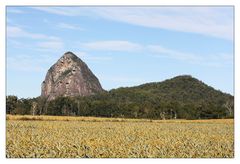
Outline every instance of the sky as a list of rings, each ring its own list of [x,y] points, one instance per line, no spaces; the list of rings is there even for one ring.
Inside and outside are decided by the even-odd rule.
[[[49,68],[67,51],[71,51],[84,61],[98,78],[103,88],[107,90],[120,87],[134,86],[150,82],[158,82],[181,75],[190,75],[217,89],[230,94],[234,94],[234,62],[233,7],[35,7],[11,7],[7,7],[6,17],[7,35],[7,51],[6,56],[7,68],[7,95],[15,95],[21,98],[30,98],[39,96],[41,93],[41,84],[44,79]]]

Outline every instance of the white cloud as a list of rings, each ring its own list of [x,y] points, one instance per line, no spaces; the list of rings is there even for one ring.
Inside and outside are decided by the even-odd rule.
[[[38,56],[38,58],[33,57],[35,56],[29,55],[19,54],[15,54],[14,57],[8,54],[7,59],[7,70],[23,71],[26,72],[42,72],[47,70],[46,64],[50,64],[52,60],[50,58],[48,55],[43,56],[45,55]]]
[[[41,48],[46,49],[62,49],[63,47],[63,42],[61,41],[47,41],[43,42],[39,42],[37,45],[41,50]]]
[[[46,34],[33,33],[26,31],[19,27],[15,26],[7,26],[7,37],[12,38],[22,38],[20,37],[24,38],[37,39],[46,39],[55,40],[59,40],[60,38],[54,36],[44,35]]]
[[[93,63],[100,62],[108,61],[112,60],[112,57],[104,56],[97,56],[89,55],[83,58],[86,59],[84,60],[91,62],[95,62]]]
[[[97,50],[112,51],[138,51],[142,49],[142,46],[136,43],[129,42],[129,41],[114,40],[111,40],[107,41],[100,41],[92,42],[81,44],[80,45],[81,47],[93,50]]]
[[[202,57],[198,55],[189,53],[181,52],[176,50],[165,48],[160,45],[148,45],[147,48],[150,52],[162,57],[164,57],[180,60],[191,62],[197,62],[202,61]]]
[[[152,7],[147,8],[141,7],[143,8],[99,8],[98,14],[105,18],[110,19],[115,21],[119,21],[131,24],[136,25],[154,28],[160,28],[170,30],[195,33],[216,37],[232,40],[233,38],[233,16],[229,9],[227,10],[223,8],[217,7],[160,7],[162,8]]]
[[[78,7],[32,7],[35,9],[43,11],[54,14],[65,16],[77,16],[81,14],[82,13],[81,10],[80,11]]]
[[[233,54],[225,54],[221,53],[215,54],[197,54],[193,53],[183,52],[176,50],[163,47],[160,45],[149,45],[145,47],[148,49],[149,53],[154,55],[155,57],[159,57],[170,58],[170,59],[183,61],[192,64],[204,65],[206,66],[219,67],[231,65],[233,65]]]
[[[32,39],[33,41],[31,47],[29,47],[28,48],[34,48],[35,50],[39,50],[44,51],[62,49],[64,46],[64,44],[60,37],[53,36],[44,34],[36,33],[29,32],[17,26],[7,26],[7,37],[11,44],[12,42],[15,47],[20,47],[21,45],[22,44],[18,41],[12,40],[15,38],[23,38]],[[26,48],[28,47],[24,46]],[[11,37],[11,41],[10,39]],[[38,43],[35,43],[36,42]],[[17,43],[19,44],[16,44]]]
[[[89,62],[93,63],[92,62],[96,63],[101,62],[108,61],[112,60],[112,57],[108,56],[103,56],[101,55],[97,56],[89,54],[85,52],[79,51],[81,52],[74,52],[77,56],[85,61]]]
[[[69,24],[65,23],[60,23],[56,26],[63,29],[77,30],[84,30],[84,29],[76,25]]]
[[[80,51],[78,52],[74,52],[74,55],[75,53],[78,57],[82,58],[80,57],[83,57],[87,56],[87,53],[85,52]]]
[[[233,63],[233,54],[222,53],[212,54],[202,54],[186,52],[183,52],[176,49],[171,48],[167,48],[161,45],[143,45],[141,44],[128,41],[108,40],[110,41],[102,41],[85,43],[81,43],[80,46],[81,48],[85,48],[88,50],[109,51],[129,51],[132,53],[139,53],[144,54],[151,55],[158,58],[167,58],[169,59],[181,61],[192,64],[196,64],[216,67],[232,65]],[[112,60],[108,57],[98,57],[92,56],[92,57],[85,53],[82,57],[85,59],[89,59],[104,60]]]
[[[229,40],[233,40],[233,7],[71,7],[39,7],[34,9],[36,9],[50,13],[55,14],[66,16],[78,16],[99,17],[110,20],[122,22],[134,25],[142,26],[152,28],[157,28],[190,33],[195,33]]]
[[[23,30],[17,27],[9,26],[7,26],[7,37],[18,37],[24,35],[25,33]]]
[[[64,45],[62,41],[43,41],[33,42],[30,44],[26,44],[18,40],[8,39],[8,47],[19,49],[26,51],[31,51],[50,52],[48,51],[55,52],[62,52],[64,47]]]
[[[7,10],[7,13],[22,14],[25,13],[25,12],[19,9],[14,8],[10,8],[8,6]]]

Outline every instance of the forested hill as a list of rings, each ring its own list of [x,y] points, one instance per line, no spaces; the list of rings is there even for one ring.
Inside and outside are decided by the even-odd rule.
[[[230,100],[234,97],[229,94],[227,94],[215,89],[214,88],[207,85],[197,79],[192,77],[188,75],[183,75],[185,76],[179,76],[160,82],[149,83],[134,87],[114,89],[115,90],[113,90],[109,92],[115,94],[119,93],[123,95],[131,93],[133,94],[140,95],[144,95],[150,98],[156,99],[157,97],[158,101],[161,101],[168,102],[172,102],[176,101],[176,102],[185,104],[188,103],[193,103],[197,104],[202,103],[206,103],[223,104],[225,101]],[[125,94],[121,93],[125,91]]]
[[[28,99],[29,104],[27,109],[25,106],[24,111],[20,110],[20,109],[21,105],[15,105],[20,107],[15,108],[16,112],[12,111],[8,108],[8,113],[10,112],[20,114],[36,114],[59,115],[73,115],[88,116],[111,117],[143,118],[158,119],[196,119],[219,118],[226,118],[233,117],[234,107],[233,96],[230,95],[217,90],[190,76],[177,76],[177,77],[161,82],[149,83],[134,87],[129,87],[114,89],[107,92],[97,94],[93,96],[83,97],[60,97],[50,102],[47,102],[40,97],[33,99]],[[33,109],[33,103],[33,101],[36,107]],[[17,104],[21,104],[19,99]]]

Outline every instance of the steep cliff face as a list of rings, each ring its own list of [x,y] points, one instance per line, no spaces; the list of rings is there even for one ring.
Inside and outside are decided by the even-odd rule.
[[[84,62],[74,54],[71,52],[66,52],[48,71],[44,81],[42,83],[42,87],[41,96],[47,98],[47,100],[52,100],[59,96],[87,96],[95,94],[100,92],[104,92],[99,81],[96,76],[95,76]]]

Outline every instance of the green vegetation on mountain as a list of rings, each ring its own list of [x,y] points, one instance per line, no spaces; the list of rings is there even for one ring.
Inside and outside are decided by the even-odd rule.
[[[49,102],[40,97],[32,99],[22,99],[16,100],[17,98],[13,96],[7,96],[7,113],[10,114],[57,115],[86,116],[113,117],[139,118],[160,119],[197,119],[220,118],[225,118],[234,117],[234,99],[232,95],[219,91],[190,76],[177,76],[177,77],[161,82],[149,83],[134,87],[129,87],[114,89],[107,92],[100,93],[92,96],[78,97],[59,97]]]

